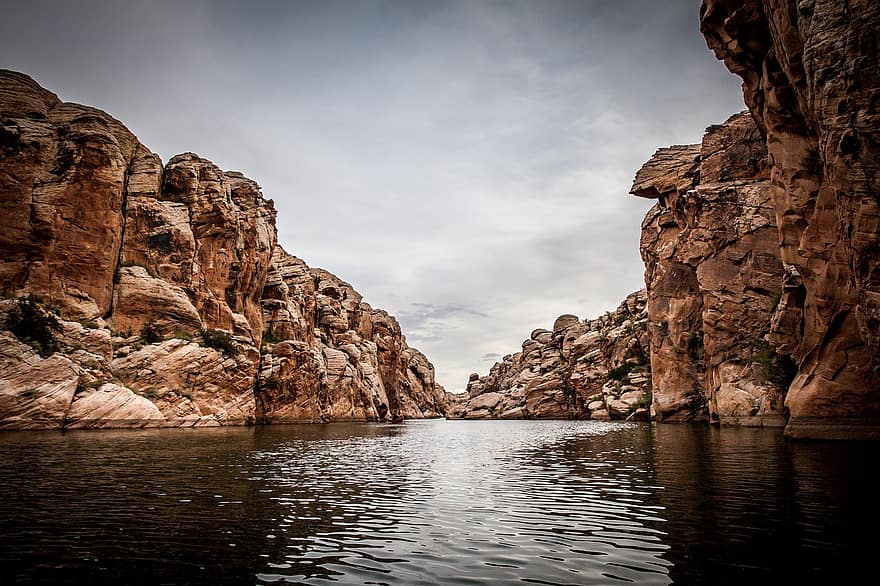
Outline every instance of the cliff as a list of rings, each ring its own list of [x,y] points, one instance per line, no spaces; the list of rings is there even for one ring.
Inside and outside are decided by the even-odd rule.
[[[849,438],[880,437],[880,255],[880,63],[877,32],[880,28],[880,4],[873,0],[775,0],[770,2],[703,0],[700,25],[709,46],[731,71],[742,77],[745,101],[764,138],[768,153],[770,199],[778,226],[779,255],[786,269],[784,283],[767,339],[780,353],[788,354],[798,367],[784,402],[789,417],[785,432],[792,437]]]
[[[791,362],[768,344],[772,315],[783,290],[784,269],[779,257],[775,217],[770,199],[766,151],[763,138],[748,113],[741,113],[707,130],[701,144],[660,149],[637,173],[631,193],[659,200],[642,221],[641,253],[646,266],[647,307],[653,384],[653,416],[660,421],[713,421],[725,424],[782,426],[783,422],[783,398],[790,380]]]
[[[644,290],[628,296],[616,310],[593,320],[581,321],[574,315],[562,315],[556,321],[552,330],[537,329],[523,342],[521,351],[504,357],[503,361],[492,365],[488,376],[471,375],[466,392],[450,401],[449,418],[480,419],[575,418],[588,419],[647,419],[649,414],[651,377],[648,366],[647,299]]]
[[[303,261],[276,247],[263,292],[262,306],[266,330],[258,387],[257,402],[261,420],[267,422],[284,422],[318,419],[326,421],[386,419],[401,416],[411,418],[444,416],[446,408],[446,393],[434,380],[434,367],[422,353],[407,346],[396,319],[383,310],[373,309],[352,286],[327,271],[309,268]]]
[[[0,305],[0,428],[46,428],[211,425],[282,421],[374,420],[397,416],[418,417],[443,415],[446,395],[434,381],[433,367],[421,353],[408,347],[395,318],[364,303],[350,285],[285,253],[276,243],[275,209],[253,181],[236,172],[227,172],[191,153],[175,156],[165,165],[119,122],[98,109],[63,102],[23,74],[0,69],[0,290],[5,298]]]

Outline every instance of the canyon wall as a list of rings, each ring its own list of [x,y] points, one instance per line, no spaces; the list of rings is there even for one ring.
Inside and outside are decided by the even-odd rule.
[[[783,0],[757,1],[703,0],[700,26],[710,48],[742,80],[745,101],[767,142],[769,173],[769,190],[778,230],[780,256],[785,268],[784,285],[767,340],[780,352],[787,354],[799,365],[784,402],[789,416],[786,431],[792,437],[847,438],[880,437],[880,245],[880,59],[879,54],[880,4],[873,0]]]
[[[645,263],[653,388],[652,412],[658,421],[712,421],[724,424],[779,426],[783,424],[783,399],[792,375],[790,359],[777,353],[767,340],[774,311],[782,299],[784,269],[779,257],[776,224],[770,197],[764,140],[748,113],[740,113],[722,124],[708,128],[701,144],[660,149],[637,173],[631,193],[658,200],[642,222],[641,253]]]
[[[536,329],[522,345],[521,351],[507,356],[492,366],[487,377],[471,374],[466,393],[454,397],[449,406],[449,418],[478,419],[519,419],[562,418],[593,419],[648,419],[651,396],[650,387],[651,381],[648,363],[647,298],[643,290],[628,296],[616,310],[594,320],[580,321],[575,315],[562,315],[556,321],[552,330]]]
[[[275,209],[252,180],[190,153],[175,156],[165,165],[119,122],[98,109],[63,102],[24,74],[0,70],[0,293],[0,428],[54,428],[213,425],[287,421],[381,420],[386,418],[440,416],[445,412],[445,392],[434,381],[434,368],[422,354],[408,346],[395,318],[362,302],[360,294],[327,271],[312,269],[276,245]],[[23,311],[57,324],[51,347],[20,328]],[[29,293],[40,297],[38,305],[18,300]]]

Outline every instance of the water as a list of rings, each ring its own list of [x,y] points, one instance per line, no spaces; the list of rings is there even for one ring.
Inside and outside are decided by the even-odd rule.
[[[872,482],[880,448],[872,444],[786,443],[777,431],[595,422],[427,421],[398,426],[375,424],[107,432],[24,432],[0,434],[0,583],[51,583],[409,584],[741,584],[749,580],[777,579],[832,583],[871,566],[878,544],[877,486]]]

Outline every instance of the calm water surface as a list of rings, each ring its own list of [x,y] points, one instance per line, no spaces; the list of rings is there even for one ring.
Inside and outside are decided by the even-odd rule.
[[[786,443],[778,431],[592,422],[463,422],[427,421],[398,426],[375,424],[107,432],[21,432],[0,434],[0,583],[272,583],[413,584],[741,584],[748,580],[780,579],[830,583],[874,565],[878,550],[878,488],[872,477],[880,460],[880,447],[872,444]]]

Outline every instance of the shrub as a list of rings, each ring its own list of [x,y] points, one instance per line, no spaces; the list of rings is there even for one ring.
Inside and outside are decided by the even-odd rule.
[[[752,361],[759,366],[761,377],[765,382],[775,384],[784,390],[787,390],[798,371],[798,367],[790,357],[777,354],[775,350],[769,343],[762,339],[753,342],[753,348]]]
[[[220,351],[229,356],[233,356],[238,354],[239,350],[228,333],[214,329],[206,328],[201,330],[201,335],[203,339],[203,345]]]
[[[149,387],[145,389],[132,389],[135,393],[148,399],[156,399],[162,396],[159,391],[152,387]]]
[[[263,387],[269,390],[277,390],[280,386],[280,380],[278,376],[272,373],[263,383]]]
[[[77,386],[76,393],[81,393],[87,390],[94,390],[100,388],[101,386],[109,381],[105,379],[98,379],[85,383],[80,382]]]
[[[608,375],[609,380],[614,380],[621,381],[637,366],[631,363],[625,362],[624,363],[616,367],[609,370]]]
[[[140,334],[140,339],[147,344],[152,344],[162,342],[163,338],[161,331],[155,323],[149,320],[142,328]]]
[[[7,320],[7,327],[18,339],[36,349],[42,357],[47,357],[58,350],[58,344],[55,338],[55,333],[63,330],[59,320],[54,314],[42,307],[40,298],[30,293],[30,296],[18,298],[16,306],[9,312]]]
[[[271,332],[267,332],[263,335],[262,342],[265,344],[275,344],[281,342],[281,339],[276,336]]]
[[[101,327],[99,323],[93,320],[86,320],[82,322],[80,322],[81,324],[84,328],[93,329],[101,329]]]

